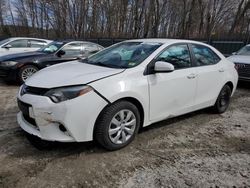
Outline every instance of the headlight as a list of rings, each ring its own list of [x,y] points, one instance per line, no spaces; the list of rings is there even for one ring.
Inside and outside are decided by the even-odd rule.
[[[6,62],[2,62],[1,65],[6,67],[10,67],[15,65],[19,62],[11,61],[4,61]]]
[[[74,86],[59,88],[52,89],[45,93],[45,96],[49,97],[53,102],[57,103],[71,99],[72,99],[85,94],[93,90],[94,89],[89,86],[86,85],[82,86]]]

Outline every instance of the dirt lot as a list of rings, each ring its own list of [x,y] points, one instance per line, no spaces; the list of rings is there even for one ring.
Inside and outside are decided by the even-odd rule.
[[[208,111],[204,110],[155,124],[145,129],[139,134],[134,142],[127,147],[121,150],[113,152],[108,152],[100,148],[93,143],[69,144],[61,144],[50,151],[40,151],[31,146],[18,126],[16,120],[17,107],[15,98],[17,90],[17,86],[7,86],[3,83],[0,84],[0,187],[190,187],[222,187],[227,186],[246,187],[250,187],[250,87],[248,83],[241,84],[232,100],[230,108],[225,114],[221,115],[212,114]]]

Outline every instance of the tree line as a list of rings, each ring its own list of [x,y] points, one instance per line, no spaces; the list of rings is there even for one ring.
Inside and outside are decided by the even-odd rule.
[[[0,36],[28,36],[48,38],[144,38],[153,37],[186,38],[196,38],[208,40],[212,38],[240,38],[249,41],[250,35],[250,0],[0,0]]]

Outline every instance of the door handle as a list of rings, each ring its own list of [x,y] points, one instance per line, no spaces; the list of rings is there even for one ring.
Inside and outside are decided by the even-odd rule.
[[[197,75],[193,73],[187,76],[188,79],[192,79],[196,78]]]
[[[224,68],[222,68],[217,71],[221,72],[224,72],[225,71]]]

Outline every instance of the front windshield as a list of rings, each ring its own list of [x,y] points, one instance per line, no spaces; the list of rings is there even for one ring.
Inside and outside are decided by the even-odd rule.
[[[237,52],[237,55],[250,55],[250,46],[246,46],[244,47]]]
[[[10,39],[6,39],[1,41],[0,42],[0,46],[10,41]]]
[[[142,62],[151,54],[158,48],[163,44],[159,43],[139,42],[124,42],[115,45],[89,57],[89,58],[83,60],[83,62],[96,65],[109,67],[114,68],[129,68],[134,67],[141,63]]]
[[[53,53],[60,49],[64,44],[63,42],[52,42],[50,43],[44,47],[39,50],[38,51],[46,53]]]

